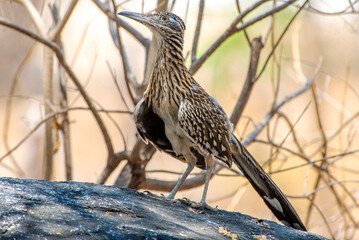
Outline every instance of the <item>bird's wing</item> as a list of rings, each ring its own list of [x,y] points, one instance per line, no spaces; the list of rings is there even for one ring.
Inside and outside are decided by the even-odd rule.
[[[153,112],[152,108],[148,107],[143,98],[136,106],[134,113],[134,118],[137,129],[139,134],[144,142],[148,143],[149,141],[158,148],[163,151],[173,152],[172,146],[165,133],[165,128],[163,120],[159,116]]]
[[[134,118],[137,130],[140,136],[147,145],[149,142],[159,150],[167,153],[178,160],[185,161],[184,156],[182,155],[177,155],[174,151],[171,143],[167,137],[165,133],[165,124],[163,120],[155,113],[154,113],[152,108],[148,106],[146,102],[142,99],[136,106],[134,113]],[[192,152],[197,158],[196,166],[203,169],[205,168],[205,161],[203,156],[195,149],[190,148]]]
[[[227,125],[227,117],[217,105],[211,101],[208,95],[206,96],[193,94],[186,97],[180,104],[178,112],[179,125],[186,135],[203,154],[210,154],[223,161],[229,166],[231,166],[232,160],[229,139],[231,132]]]

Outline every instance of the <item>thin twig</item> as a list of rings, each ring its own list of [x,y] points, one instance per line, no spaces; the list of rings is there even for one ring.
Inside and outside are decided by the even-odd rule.
[[[4,25],[25,35],[47,46],[53,50],[56,55],[58,60],[72,80],[80,92],[91,111],[102,133],[107,148],[108,154],[108,162],[112,162],[115,157],[111,140],[109,135],[103,122],[101,118],[97,112],[90,98],[85,90],[82,86],[79,80],[65,60],[60,48],[53,42],[46,39],[38,35],[23,27],[13,23],[4,18],[0,17],[0,25]]]
[[[196,58],[197,53],[197,49],[198,45],[200,32],[202,24],[203,15],[205,2],[204,0],[200,0],[198,14],[197,18],[197,22],[192,45],[191,62],[192,65],[195,60],[196,62],[197,56]]]
[[[262,130],[277,111],[284,105],[295,98],[299,96],[308,90],[313,80],[314,79],[311,78],[307,79],[307,82],[304,87],[301,88],[292,94],[284,98],[282,101],[275,105],[273,109],[268,113],[266,115],[261,122],[257,125],[256,129],[252,133],[243,143],[244,146],[248,145],[251,141],[253,141],[256,137]]]
[[[53,105],[53,67],[54,63],[53,61],[54,53],[50,48],[46,47],[44,49],[44,60],[43,83],[43,87],[44,97],[45,107],[44,105],[45,111],[45,115],[49,115],[53,111],[51,106]],[[53,175],[53,165],[54,143],[54,128],[53,130],[54,123],[54,119],[50,118],[45,123],[45,150],[44,165],[43,174],[45,180],[51,180]]]
[[[119,25],[117,21],[114,21],[115,25],[115,29],[114,30],[113,22],[110,18],[109,20],[109,24],[110,30],[112,37],[115,42],[117,47],[118,47],[119,53],[121,57],[124,75],[125,82],[127,89],[127,91],[133,104],[136,104],[139,99],[135,98],[135,97],[130,86],[130,83],[135,89],[139,89],[139,85],[134,75],[131,70],[128,59],[127,54],[124,49],[119,29]],[[114,0],[111,0],[114,10],[112,11],[116,12],[115,4]]]
[[[357,14],[358,12],[357,10],[347,11],[351,9],[351,6],[347,6],[347,7],[340,11],[332,12],[325,12],[321,10],[315,8],[310,5],[304,10],[310,12],[326,16],[330,16],[345,15]],[[359,1],[357,0],[353,2],[353,4],[357,4]],[[294,4],[294,6],[298,7],[298,6]]]
[[[248,33],[246,29],[243,29],[244,34],[246,38],[247,42],[249,45],[249,46],[251,45],[251,41]],[[240,5],[239,0],[236,0],[236,6],[239,14],[241,14],[241,9]],[[243,18],[240,22],[243,24]]]
[[[71,108],[58,110],[46,116],[29,131],[29,133],[27,134],[13,147],[2,156],[0,158],[0,162],[4,159],[10,155],[22,145],[41,125],[49,119],[54,117],[59,114],[62,114],[69,111],[80,110],[84,110],[91,111],[91,109],[87,107],[73,107]],[[110,110],[96,109],[96,112],[116,113],[125,114],[132,114],[132,112],[119,110]]]
[[[98,49],[96,48],[93,49],[94,55],[92,61],[88,64],[89,68],[88,67],[89,71],[87,74],[88,74],[85,80],[82,85],[85,89],[87,86],[90,82],[92,78],[93,73],[95,69],[95,65],[97,64],[98,54]],[[69,106],[73,106],[79,100],[81,96],[81,92],[78,93],[78,94],[74,96]]]
[[[304,7],[308,2],[308,0],[306,0],[296,13],[291,19],[287,25],[286,26],[276,43],[272,48],[270,53],[267,58],[261,70],[257,76],[257,78],[258,80],[264,71],[271,57],[274,53],[274,52],[288,30],[291,25],[294,21],[295,19],[298,15],[303,9]],[[284,4],[280,6],[281,7],[283,7]],[[278,6],[277,8],[279,8]],[[276,9],[275,7],[274,9]]]
[[[114,69],[111,69],[110,63],[107,60],[106,62],[107,66],[111,75],[118,92],[119,92],[120,97],[127,110],[130,111],[129,107],[121,90],[117,81],[117,79],[116,74]]]
[[[71,0],[71,1],[68,6],[64,15],[61,17],[59,22],[57,22],[55,27],[50,31],[49,35],[51,40],[55,42],[57,41],[60,36],[61,33],[68,21],[75,7],[78,2],[78,0]]]
[[[255,9],[262,5],[263,4],[269,0],[263,0],[257,2],[248,8],[240,14],[234,19],[230,25],[222,34],[207,50],[204,54],[193,63],[192,64],[189,70],[192,75],[196,72],[214,51],[226,40],[233,34],[237,31],[236,25],[246,16]],[[244,28],[252,24],[262,19],[258,19],[257,21],[251,21],[251,24],[247,24]]]
[[[311,86],[311,92],[314,105],[315,113],[316,118],[320,134],[321,134],[322,143],[320,149],[321,147],[321,154],[323,158],[326,157],[327,151],[327,141],[322,122],[320,115],[317,97],[315,93],[316,85],[315,87],[314,81]],[[310,204],[307,210],[306,219],[306,221],[307,225],[310,219],[313,207],[313,204],[315,200],[317,194],[313,194],[310,198]],[[321,174],[318,174],[314,184],[313,189],[317,189],[320,183],[322,176]],[[322,161],[320,167],[323,168],[328,164],[326,161]]]
[[[145,181],[141,187],[142,188],[143,188],[156,191],[163,191],[170,192],[174,187],[177,181],[166,181],[155,179],[150,178],[146,178],[146,183]],[[200,186],[204,184],[205,180],[205,171],[200,172],[202,173],[196,174],[195,175],[195,176],[187,178],[181,186],[181,190],[185,190]],[[211,178],[216,175],[216,174],[221,168],[221,167],[217,165],[213,171]]]
[[[139,41],[141,44],[147,48],[149,46],[150,42],[150,40],[146,38],[139,32],[124,21],[119,18],[114,14],[109,5],[107,5],[99,0],[92,0],[97,7],[109,18],[113,20],[118,22],[119,26],[120,26],[123,28]]]
[[[246,106],[253,88],[256,78],[257,67],[258,67],[260,56],[261,51],[263,47],[260,36],[259,38],[254,38],[252,42],[250,43],[251,47],[251,51],[249,68],[248,70],[246,79],[240,95],[238,99],[235,107],[230,118],[230,120],[233,124],[235,128],[241,116],[245,106]]]
[[[34,24],[38,32],[42,37],[46,37],[47,36],[47,32],[45,24],[41,17],[39,13],[33,4],[30,0],[14,0],[14,2],[16,2],[24,6],[25,10],[26,9],[30,16],[32,21]]]
[[[16,71],[14,78],[12,82],[9,97],[6,102],[5,111],[5,116],[4,124],[3,139],[4,145],[6,152],[10,150],[9,139],[8,139],[11,121],[10,121],[12,113],[12,108],[13,98],[15,97],[15,93],[18,85],[20,76],[22,73],[26,65],[28,64],[37,44],[36,45],[36,41],[31,47],[30,49]],[[14,156],[10,155],[10,159],[11,159],[19,175],[23,177],[24,173],[20,166],[18,164]]]
[[[299,140],[295,131],[292,131],[293,142],[294,142],[298,150],[301,155],[305,155],[305,154],[301,145],[299,142]],[[286,115],[279,111],[277,111],[278,116],[281,118],[283,118],[290,128],[290,129],[294,129],[294,126]]]

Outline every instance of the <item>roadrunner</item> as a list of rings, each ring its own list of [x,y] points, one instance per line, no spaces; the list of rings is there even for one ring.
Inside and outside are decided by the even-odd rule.
[[[173,199],[183,183],[195,166],[206,170],[205,184],[201,201],[195,204],[196,207],[209,207],[206,203],[207,189],[214,165],[214,159],[222,161],[230,167],[233,161],[238,166],[254,188],[277,218],[284,224],[302,230],[306,229],[293,207],[281,191],[251,155],[234,135],[232,126],[226,114],[218,102],[205,91],[193,78],[185,65],[182,52],[185,24],[181,18],[172,13],[164,12],[157,14],[142,14],[130,12],[121,12],[118,14],[142,23],[153,32],[153,40],[158,47],[153,70],[150,76],[149,84],[142,98],[135,107],[134,114],[135,123],[139,134],[146,143],[150,142],[158,149],[188,164],[187,168],[167,198]]]

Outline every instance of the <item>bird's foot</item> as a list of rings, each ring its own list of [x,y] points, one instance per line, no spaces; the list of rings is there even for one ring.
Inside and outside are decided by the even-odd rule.
[[[190,204],[195,203],[189,199],[185,197],[184,196],[181,200],[185,202],[187,204],[192,205]]]
[[[153,197],[151,198],[162,199],[166,197],[162,194],[158,195],[146,190],[142,192],[148,196]]]
[[[176,199],[165,198],[165,200],[171,203],[178,203],[179,201],[180,200]]]
[[[216,208],[212,207],[209,205],[204,201],[199,201],[201,202],[196,203],[198,202],[191,202],[190,205],[192,208],[202,208],[207,209],[212,211],[216,211],[218,210],[217,206]]]
[[[178,199],[174,199],[170,197],[167,196],[167,197],[162,193],[159,195],[157,195],[149,191],[143,191],[146,195],[154,198],[167,201],[172,203],[176,203],[180,201]]]
[[[170,200],[172,199],[169,199],[162,193],[159,195],[153,193],[149,191],[146,190],[142,192],[144,193],[148,196],[159,199]]]
[[[177,203],[180,201],[178,199],[174,199],[171,195],[171,194],[166,197],[162,194],[162,195],[165,199],[167,201],[173,203]]]

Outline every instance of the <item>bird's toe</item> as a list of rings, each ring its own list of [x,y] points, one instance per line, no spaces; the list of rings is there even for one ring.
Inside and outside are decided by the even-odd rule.
[[[199,202],[191,202],[191,204],[190,204],[192,208],[202,208],[207,209],[213,211],[217,211],[218,209],[217,207],[213,208],[215,207],[212,207],[205,202],[201,202],[203,201]]]

